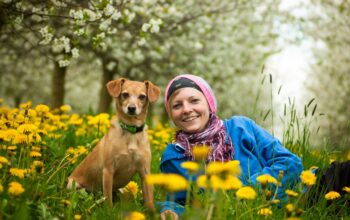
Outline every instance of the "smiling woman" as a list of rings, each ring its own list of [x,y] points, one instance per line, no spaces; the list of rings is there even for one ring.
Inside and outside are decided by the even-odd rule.
[[[275,138],[249,118],[239,116],[235,116],[226,120],[221,120],[217,115],[217,105],[215,96],[209,84],[203,79],[197,76],[191,75],[179,75],[169,82],[165,92],[165,107],[171,119],[178,128],[175,138],[175,143],[168,144],[162,156],[160,168],[163,173],[174,173],[182,175],[188,179],[190,176],[184,167],[180,166],[183,162],[197,160],[194,150],[198,146],[209,146],[209,151],[204,161],[209,164],[215,161],[219,163],[236,160],[241,166],[242,171],[239,177],[244,186],[254,185],[258,182],[257,177],[263,174],[267,174],[278,179],[281,170],[284,174],[281,179],[282,185],[277,191],[278,196],[284,196],[285,187],[293,186],[298,180],[299,175],[303,169],[300,158],[290,152]],[[171,213],[171,216],[181,215],[184,210],[181,206],[188,202],[186,199],[186,191],[176,192],[174,201],[167,201],[161,204],[161,213],[162,219],[165,219],[165,215]],[[195,181],[197,176],[191,180]]]

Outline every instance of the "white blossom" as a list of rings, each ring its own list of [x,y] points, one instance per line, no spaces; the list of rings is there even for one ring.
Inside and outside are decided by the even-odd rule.
[[[66,59],[62,60],[61,60],[57,63],[59,63],[59,67],[66,67],[70,65],[70,61]]]
[[[89,21],[94,21],[100,18],[101,16],[101,14],[98,14],[93,11],[88,9],[84,9],[83,11],[83,15],[84,13],[88,18]]]
[[[151,19],[150,23],[152,27],[151,28],[150,32],[153,33],[158,33],[160,28],[159,27],[160,23],[161,25],[162,23],[161,19]]]
[[[144,23],[142,26],[142,30],[143,32],[147,32],[148,30],[151,26],[152,25],[148,23]]]
[[[203,48],[203,45],[199,42],[195,42],[194,47],[194,48],[199,50]]]
[[[63,51],[64,49],[65,53],[69,53],[71,49],[70,46],[70,39],[64,36],[59,39],[55,38],[52,46],[53,52],[59,53]]]
[[[11,3],[13,1],[11,0],[0,0],[4,3]]]
[[[119,11],[115,11],[112,15],[111,17],[113,20],[117,20],[121,17],[121,13]]]
[[[146,42],[145,38],[142,38],[136,43],[140,46],[142,46],[146,44]]]
[[[71,17],[76,20],[83,20],[84,17],[83,12],[82,10],[77,10],[71,9],[69,12],[70,17]]]
[[[104,15],[108,17],[112,15],[115,11],[114,7],[112,5],[108,4],[104,9]]]
[[[100,23],[99,28],[101,31],[106,31],[109,27],[111,24],[111,19],[106,19],[106,20]]]
[[[74,47],[71,51],[73,59],[74,58],[78,58],[79,56],[79,49],[75,48]]]
[[[117,65],[116,62],[112,61],[108,63],[106,67],[108,69],[106,70],[112,71],[116,66]]]
[[[39,31],[43,38],[44,39],[40,41],[39,44],[44,45],[46,45],[50,43],[53,37],[52,33],[49,32],[49,27],[47,26],[44,27],[39,30],[41,31]]]
[[[62,7],[66,7],[67,5],[67,4],[61,1],[55,0],[51,0],[51,1],[55,6]]]
[[[85,29],[84,28],[80,28],[74,31],[74,33],[75,35],[80,36],[84,35],[85,31]]]

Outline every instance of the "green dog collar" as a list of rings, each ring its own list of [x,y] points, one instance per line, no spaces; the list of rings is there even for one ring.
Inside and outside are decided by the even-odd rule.
[[[145,124],[143,124],[143,125],[139,127],[130,125],[128,125],[120,121],[119,120],[119,124],[121,128],[129,132],[135,134],[133,133],[137,133],[143,131]]]

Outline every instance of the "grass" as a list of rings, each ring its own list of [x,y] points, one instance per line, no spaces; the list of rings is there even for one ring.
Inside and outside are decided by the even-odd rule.
[[[158,214],[153,215],[149,214],[143,205],[141,193],[138,189],[136,197],[128,193],[121,194],[117,193],[114,197],[114,206],[110,209],[105,202],[101,192],[89,193],[83,190],[66,190],[67,177],[98,141],[108,129],[110,116],[105,114],[95,115],[82,115],[70,114],[67,105],[63,108],[49,111],[48,107],[41,105],[32,108],[30,103],[25,103],[17,108],[12,109],[0,106],[0,165],[0,219],[140,219],[144,217],[148,219],[160,219]],[[191,206],[186,206],[186,211],[183,219],[284,219],[291,217],[306,219],[347,218],[348,206],[343,203],[345,198],[337,200],[330,206],[326,206],[326,200],[322,199],[311,207],[306,207],[302,201],[302,192],[305,186],[301,183],[294,190],[300,194],[296,197],[289,197],[287,201],[277,204],[273,204],[267,195],[269,191],[273,196],[274,190],[253,188],[257,194],[256,199],[246,200],[238,197],[235,190],[212,189],[209,185],[205,193],[196,195],[195,203]],[[325,167],[329,164],[330,154],[325,150],[315,150],[310,147],[310,133],[316,106],[310,101],[305,110],[305,114],[302,119],[296,115],[294,104],[290,103],[290,111],[285,113],[285,127],[283,141],[288,148],[301,157],[306,169],[312,166]],[[150,128],[149,135],[152,146],[152,173],[160,173],[159,166],[160,157],[165,146],[172,138],[175,131],[168,126],[159,123]],[[164,189],[155,185],[154,201],[164,201],[167,193]],[[23,193],[19,187],[10,189],[11,182],[18,182],[23,188]],[[129,217],[135,211],[142,213],[141,218]],[[272,215],[262,215],[264,209],[272,211]],[[132,179],[140,186],[140,178],[136,176]],[[288,210],[287,204],[293,205],[293,209]],[[17,167],[20,171],[13,171]],[[192,187],[197,188],[194,182]]]

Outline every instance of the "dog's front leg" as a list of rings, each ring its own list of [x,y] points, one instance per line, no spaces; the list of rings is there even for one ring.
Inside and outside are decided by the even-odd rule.
[[[150,174],[150,167],[143,167],[145,168],[140,171],[141,182],[142,180],[142,185],[143,197],[145,205],[150,211],[155,212],[155,208],[153,202],[153,189],[152,185],[147,184],[146,181],[146,175],[149,174]]]
[[[104,168],[103,171],[103,192],[104,196],[111,207],[113,206],[112,196],[113,186],[113,173],[112,171],[107,169],[108,168]]]

